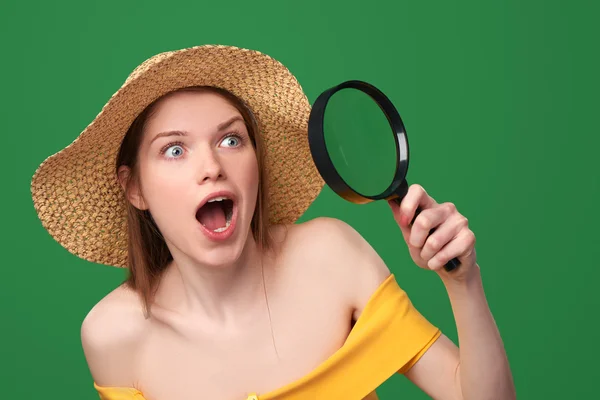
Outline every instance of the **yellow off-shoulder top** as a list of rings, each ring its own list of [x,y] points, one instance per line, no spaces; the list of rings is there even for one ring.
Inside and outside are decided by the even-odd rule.
[[[343,346],[316,368],[301,378],[284,386],[267,393],[255,393],[250,389],[247,398],[242,400],[302,400],[311,399],[378,400],[375,389],[396,373],[404,373],[412,367],[441,334],[440,330],[429,322],[412,304],[405,291],[399,287],[392,273],[377,289],[370,298]],[[101,400],[146,400],[140,390],[127,387],[104,387],[93,383]]]

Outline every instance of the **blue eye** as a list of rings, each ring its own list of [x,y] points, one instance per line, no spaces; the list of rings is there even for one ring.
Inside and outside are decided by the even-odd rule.
[[[240,138],[234,135],[226,137],[222,142],[222,146],[223,145],[227,147],[235,147],[239,146],[240,142]]]
[[[166,157],[171,158],[177,158],[183,155],[183,148],[179,145],[174,145],[169,147],[168,147],[165,152]]]

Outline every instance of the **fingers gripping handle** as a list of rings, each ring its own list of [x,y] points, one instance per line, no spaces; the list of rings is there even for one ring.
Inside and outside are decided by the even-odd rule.
[[[453,258],[448,262],[444,265],[444,269],[448,272],[450,272],[456,269],[460,266],[460,262],[457,258]],[[417,209],[413,218],[410,224],[411,227],[414,223],[414,222],[422,210],[421,208],[417,208]],[[402,200],[402,197],[397,197],[399,198],[394,199],[399,206]],[[432,234],[435,230],[435,228],[431,229],[428,236]]]

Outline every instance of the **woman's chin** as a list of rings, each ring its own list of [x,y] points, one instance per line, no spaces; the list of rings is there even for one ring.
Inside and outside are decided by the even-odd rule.
[[[181,244],[177,245],[175,241],[168,241],[168,246],[171,250],[176,262],[184,262],[206,267],[212,269],[220,269],[232,266],[242,258],[244,252],[253,241],[249,224],[242,223],[237,226],[234,233],[225,240],[212,240],[206,237],[204,233],[197,230],[191,235],[183,239]]]
[[[223,269],[231,266],[240,260],[243,250],[243,246],[227,246],[225,247],[214,248],[202,254],[198,254],[193,257],[199,265],[202,265],[212,269]]]
[[[226,242],[222,242],[217,245],[212,244],[208,246],[198,246],[187,256],[200,265],[204,265],[210,268],[226,268],[231,266],[241,259],[246,248],[248,240],[251,236],[250,234],[242,235],[241,236],[239,230],[236,235]]]

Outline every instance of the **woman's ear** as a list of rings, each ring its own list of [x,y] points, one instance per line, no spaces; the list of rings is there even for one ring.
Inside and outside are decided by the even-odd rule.
[[[127,166],[123,165],[118,168],[118,180],[122,187],[129,202],[135,207],[140,210],[146,210],[148,209],[143,198],[138,182],[134,179],[130,181],[131,177],[131,169]]]

